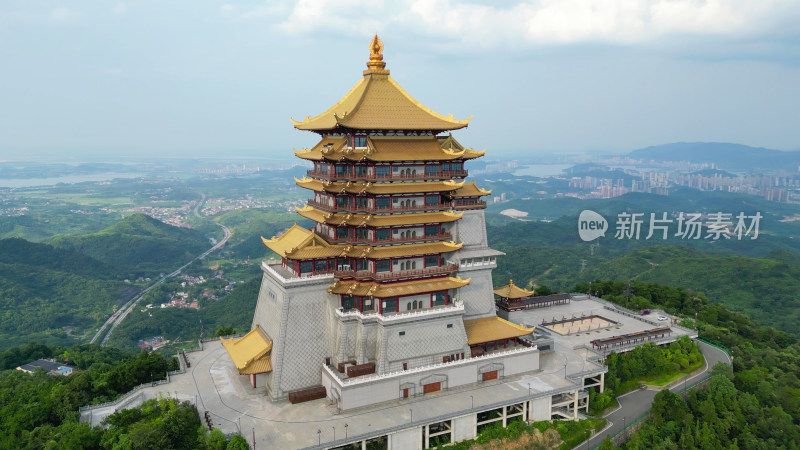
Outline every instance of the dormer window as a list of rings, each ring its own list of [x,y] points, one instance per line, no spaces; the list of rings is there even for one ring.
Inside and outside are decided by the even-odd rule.
[[[354,136],[350,136],[350,143],[352,148],[366,148],[367,146],[367,136],[365,135],[358,135]]]

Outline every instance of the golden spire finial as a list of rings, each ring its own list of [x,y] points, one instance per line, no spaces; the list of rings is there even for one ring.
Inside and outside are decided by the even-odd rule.
[[[364,75],[373,73],[382,74],[389,74],[389,70],[385,69],[386,64],[383,60],[383,43],[376,33],[369,45],[370,51],[370,56],[369,60],[366,64],[368,69],[364,71]]]
[[[510,279],[509,282],[509,286],[513,286],[513,279]]]

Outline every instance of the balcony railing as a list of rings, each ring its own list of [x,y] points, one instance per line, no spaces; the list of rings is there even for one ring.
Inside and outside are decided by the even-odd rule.
[[[383,174],[359,174],[351,173],[339,174],[318,170],[307,170],[307,175],[315,178],[334,181],[339,180],[343,181],[352,180],[380,181],[393,180],[409,180],[440,179],[463,178],[468,177],[468,171],[464,170],[454,171],[443,171],[432,173],[425,173],[424,170],[414,174],[401,174],[397,173]]]
[[[333,243],[364,244],[381,244],[402,243],[420,241],[445,240],[452,237],[451,233],[444,232],[433,235],[427,235],[400,237],[392,237],[385,239],[380,239],[365,237],[324,237],[328,242]]]
[[[448,209],[453,206],[449,203],[426,204],[422,202],[419,204],[411,206],[402,206],[394,205],[387,207],[370,206],[348,205],[328,205],[330,204],[311,199],[307,201],[308,205],[330,212],[344,212],[383,213],[400,212],[423,211],[443,209]]]
[[[372,279],[375,280],[385,280],[416,277],[446,274],[458,271],[458,265],[447,265],[443,266],[430,267],[419,269],[374,273],[368,270],[362,271],[348,270],[334,271],[334,276],[340,278]]]
[[[469,209],[482,208],[486,208],[488,202],[481,200],[477,200],[468,203],[464,203],[458,204],[454,203],[452,208],[456,210]]]

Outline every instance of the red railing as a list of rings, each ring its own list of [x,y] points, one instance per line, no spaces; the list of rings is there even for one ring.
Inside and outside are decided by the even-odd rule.
[[[411,206],[401,206],[393,205],[389,207],[363,206],[349,205],[343,206],[335,205],[331,205],[312,199],[308,199],[307,204],[329,212],[356,212],[377,213],[421,211],[443,209],[452,207],[451,203],[426,204],[422,200],[419,205]]]
[[[342,278],[372,279],[377,280],[385,280],[392,279],[445,274],[454,272],[458,270],[458,265],[453,265],[430,267],[419,269],[388,272],[373,273],[372,271],[338,270],[334,271],[334,276]]]
[[[335,243],[346,243],[357,244],[361,243],[368,244],[382,244],[403,242],[418,241],[439,240],[448,239],[452,237],[451,233],[446,232],[433,235],[427,235],[403,237],[395,237],[383,239],[352,237],[331,237],[325,236],[325,238],[328,242]]]
[[[425,173],[424,170],[419,173],[413,174],[402,174],[397,173],[383,174],[355,174],[351,173],[341,174],[330,173],[325,171],[313,170],[307,170],[307,175],[312,177],[334,181],[338,180],[342,181],[365,180],[370,181],[393,180],[416,180],[436,178],[464,178],[468,176],[468,171],[464,170],[456,171],[445,171],[433,173]]]

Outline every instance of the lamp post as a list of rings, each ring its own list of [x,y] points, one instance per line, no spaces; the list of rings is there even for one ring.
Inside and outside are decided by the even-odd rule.
[[[318,445],[321,445],[321,430],[319,429],[317,430],[318,438]]]
[[[409,409],[410,415],[410,423],[413,423],[413,410],[411,409]]]
[[[335,435],[336,431],[335,430],[335,426],[332,426],[333,432],[333,441],[337,440],[336,439]]]
[[[348,433],[348,426],[350,426],[346,423],[344,424],[345,432],[345,439],[347,439]]]
[[[528,395],[530,398],[531,394],[531,385],[532,384],[528,383]]]

